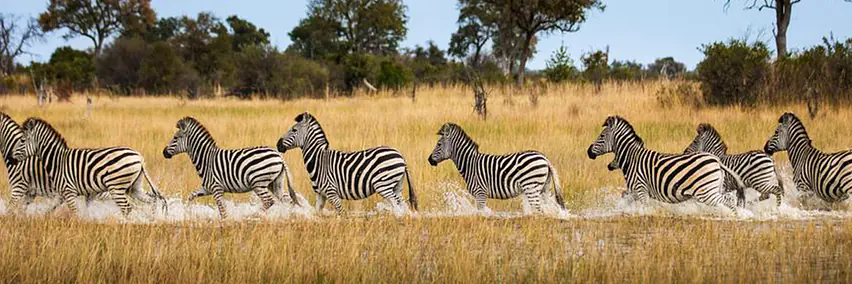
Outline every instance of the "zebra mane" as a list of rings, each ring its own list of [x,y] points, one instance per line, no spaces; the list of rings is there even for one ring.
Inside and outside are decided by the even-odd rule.
[[[810,138],[804,125],[801,121],[795,114],[790,112],[786,112],[779,118],[778,123],[784,123],[784,121],[790,121],[791,131],[796,130],[801,132],[807,140],[808,145],[811,145],[812,141]]]
[[[23,128],[27,131],[31,131],[35,129],[40,126],[47,133],[54,139],[60,142],[63,147],[68,148],[68,145],[64,137],[49,123],[39,118],[29,117],[31,118],[27,118],[23,124]]]
[[[720,146],[721,153],[726,153],[728,149],[726,144],[717,131],[713,126],[707,123],[701,123],[697,128],[697,132],[699,136],[703,134],[709,135],[715,138],[718,142]]]
[[[644,142],[640,136],[636,132],[632,125],[625,119],[621,117],[616,115],[617,116],[611,116],[607,118],[603,125],[605,127],[618,127],[625,130],[634,140],[637,143],[644,148]]]
[[[455,134],[460,136],[464,140],[468,142],[472,145],[475,150],[479,149],[478,143],[473,140],[460,126],[454,123],[445,123],[441,128],[437,134],[440,135],[451,135]]]
[[[213,146],[216,146],[216,143],[209,131],[199,121],[193,117],[189,116],[180,119],[177,123],[177,128],[182,130],[186,130],[191,129],[196,130],[211,141]]]

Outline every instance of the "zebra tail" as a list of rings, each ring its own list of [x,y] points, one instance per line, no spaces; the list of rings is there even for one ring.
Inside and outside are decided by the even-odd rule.
[[[417,198],[413,184],[410,177],[410,173],[407,166],[406,166],[405,171],[405,175],[409,188],[409,202],[410,206],[415,210],[413,211],[418,211],[418,205]]]
[[[549,163],[548,164],[550,173],[548,176],[548,180],[545,184],[546,186],[550,181],[552,179],[556,201],[562,210],[566,210],[564,203],[564,198],[562,194],[561,182],[558,176],[556,169]]]
[[[153,196],[162,202],[162,206],[161,210],[163,211],[164,215],[168,215],[168,204],[166,200],[157,187],[153,182],[144,166],[143,165],[142,171],[146,180],[150,186]]]
[[[287,180],[288,194],[290,195],[293,205],[300,206],[301,206],[298,199],[293,186],[292,182],[293,178],[291,173],[286,163],[282,163],[283,167],[282,170],[286,176]]]
[[[739,207],[744,207],[745,203],[745,196],[744,189],[745,191],[745,186],[740,176],[732,170],[723,164],[724,163],[719,162],[721,169],[729,174],[733,178],[737,185],[736,193],[738,199],[737,203]],[[723,178],[724,180],[724,175]]]

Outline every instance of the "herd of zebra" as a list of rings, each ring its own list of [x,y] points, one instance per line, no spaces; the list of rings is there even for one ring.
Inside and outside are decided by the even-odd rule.
[[[763,150],[731,155],[717,131],[707,123],[699,125],[695,139],[682,154],[665,154],[648,149],[627,120],[617,116],[608,117],[599,136],[588,148],[587,155],[592,159],[607,153],[614,153],[614,160],[607,166],[610,171],[621,169],[627,186],[622,196],[643,202],[649,198],[668,203],[678,203],[692,199],[710,206],[723,206],[735,211],[736,206],[745,206],[745,190],[750,187],[760,193],[759,202],[775,196],[776,205],[780,206],[784,190],[771,155],[779,151],[788,151],[796,188],[828,202],[840,202],[848,199],[852,185],[852,151],[826,154],[813,147],[802,122],[792,112],[780,116],[774,135],[766,142]],[[223,194],[253,192],[261,199],[264,212],[277,202],[301,206],[292,185],[292,175],[280,154],[299,147],[317,200],[315,206],[318,211],[329,201],[340,214],[345,213],[341,201],[365,199],[376,193],[392,203],[395,208],[405,208],[402,194],[404,183],[408,183],[408,206],[416,211],[419,206],[406,161],[398,150],[384,146],[353,152],[345,152],[332,149],[318,120],[307,112],[296,116],[295,123],[277,142],[277,149],[258,147],[238,149],[220,149],[206,128],[196,119],[187,116],[177,122],[177,130],[162,152],[167,159],[182,153],[188,155],[202,181],[200,188],[192,193],[188,199],[212,195],[222,218],[227,217]],[[148,176],[142,156],[131,148],[117,147],[90,149],[70,148],[58,131],[45,120],[29,117],[21,126],[5,113],[0,113],[0,145],[8,172],[12,205],[17,211],[30,204],[36,196],[54,200],[53,208],[65,204],[76,214],[75,199],[113,199],[125,216],[131,209],[127,196],[146,203],[160,203],[162,211],[167,212],[166,200]],[[509,199],[524,195],[533,209],[541,212],[543,195],[548,195],[552,183],[554,196],[560,208],[565,209],[559,177],[552,163],[539,151],[526,151],[503,155],[481,154],[478,144],[455,123],[446,123],[438,130],[439,140],[427,160],[433,167],[446,160],[452,160],[480,210],[485,208],[487,199]],[[143,176],[151,188],[149,192],[143,192]]]

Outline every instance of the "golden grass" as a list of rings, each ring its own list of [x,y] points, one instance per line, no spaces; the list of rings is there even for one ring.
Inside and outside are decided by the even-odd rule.
[[[695,217],[625,216],[598,218],[577,217],[563,220],[541,217],[504,218],[464,217],[395,217],[385,214],[345,218],[334,217],[281,219],[268,222],[251,221],[221,222],[215,219],[149,224],[95,223],[57,214],[38,217],[0,215],[0,279],[10,282],[179,282],[399,282],[411,280],[418,282],[612,282],[622,280],[645,282],[772,282],[851,281],[852,220],[825,217],[807,221],[719,221]],[[221,147],[272,146],[291,125],[296,114],[310,110],[321,122],[334,149],[353,150],[380,145],[396,147],[407,157],[423,211],[444,211],[446,183],[462,188],[463,182],[450,161],[433,168],[425,161],[437,140],[436,131],[444,122],[456,122],[466,129],[485,152],[500,153],[535,148],[549,157],[559,172],[568,207],[574,213],[596,208],[602,199],[616,195],[624,180],[619,173],[605,170],[611,155],[592,161],[585,154],[607,115],[619,114],[631,121],[650,149],[679,153],[693,139],[697,123],[710,122],[720,131],[733,153],[761,148],[774,129],[779,115],[788,110],[801,114],[816,146],[829,152],[852,146],[852,130],[841,123],[852,119],[852,110],[831,109],[815,120],[807,119],[805,106],[755,109],[719,108],[697,110],[686,107],[659,108],[654,95],[661,83],[607,85],[600,95],[588,88],[574,85],[552,86],[533,108],[525,96],[508,96],[495,90],[489,99],[489,120],[481,121],[472,113],[472,94],[461,87],[420,89],[416,102],[387,94],[325,100],[265,101],[242,101],[227,99],[188,101],[171,98],[124,98],[96,97],[91,117],[85,117],[85,98],[77,98],[71,103],[38,107],[33,97],[0,97],[0,109],[20,122],[32,115],[49,120],[74,147],[130,146],[143,154],[152,176],[166,196],[184,197],[201,184],[185,154],[167,161],[160,152],[174,133],[177,120],[190,114],[205,124]],[[298,193],[314,201],[299,150],[284,155],[294,174]],[[521,200],[487,202],[494,211],[521,212]],[[371,211],[382,198],[375,196],[365,201],[344,202],[351,211]],[[227,196],[244,203],[249,194]],[[786,155],[776,155],[779,164],[787,164]],[[211,198],[202,198],[198,203],[212,204]],[[6,188],[5,170],[0,185]],[[8,189],[3,190],[3,199],[8,200]]]

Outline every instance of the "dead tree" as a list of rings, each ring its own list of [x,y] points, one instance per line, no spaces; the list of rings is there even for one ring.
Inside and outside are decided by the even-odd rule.
[[[487,92],[485,88],[481,79],[477,73],[472,71],[468,73],[468,79],[469,83],[473,89],[475,102],[474,106],[474,110],[483,120],[487,120]]]

